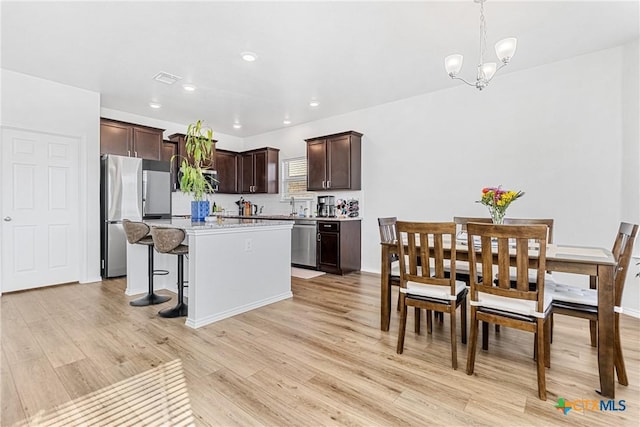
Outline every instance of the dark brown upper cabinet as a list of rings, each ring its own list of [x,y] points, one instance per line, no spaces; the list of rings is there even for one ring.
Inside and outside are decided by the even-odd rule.
[[[169,136],[169,140],[177,144],[179,158],[178,161],[178,167],[184,159],[187,159],[189,163],[192,163],[192,156],[187,156],[186,147],[186,134],[176,133]],[[211,168],[214,163],[215,155],[215,144],[219,141],[213,140],[214,146],[213,144],[212,150],[211,157],[208,162],[207,168]]]
[[[239,168],[240,193],[266,193],[273,194],[278,193],[279,181],[279,163],[278,165],[279,150],[274,148],[267,147],[240,153],[240,170]]]
[[[226,150],[216,150],[215,164],[215,168],[217,172],[218,186],[217,193],[230,194],[235,194],[239,192],[238,179],[238,175],[239,153]]]
[[[160,160],[163,140],[163,129],[153,128],[109,119],[101,118],[100,125],[100,154],[111,154],[155,160]]]
[[[307,189],[311,191],[352,190],[361,190],[361,140],[362,134],[354,131],[349,131],[342,133],[307,139],[307,164],[308,168],[307,179]]]
[[[177,144],[171,141],[163,141],[161,151],[161,161],[166,161],[171,163],[171,185],[172,191],[176,191],[179,187],[177,180],[177,168],[178,160],[176,156],[177,154]]]

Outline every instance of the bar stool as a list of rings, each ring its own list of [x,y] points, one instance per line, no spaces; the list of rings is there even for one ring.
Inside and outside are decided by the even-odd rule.
[[[160,304],[168,301],[172,297],[160,295],[154,293],[154,286],[153,279],[155,274],[163,275],[169,272],[165,270],[154,271],[154,259],[153,248],[154,244],[150,233],[150,229],[148,225],[142,222],[135,222],[124,218],[123,225],[129,244],[139,244],[148,246],[148,294],[141,298],[129,302],[131,306],[144,306]]]
[[[162,317],[170,318],[186,316],[188,312],[187,304],[184,303],[184,255],[188,254],[189,246],[182,244],[185,238],[186,233],[183,229],[164,227],[154,227],[151,233],[154,245],[158,252],[163,253],[177,255],[178,259],[177,267],[178,289],[178,302],[176,306],[171,308],[161,310],[158,314]]]

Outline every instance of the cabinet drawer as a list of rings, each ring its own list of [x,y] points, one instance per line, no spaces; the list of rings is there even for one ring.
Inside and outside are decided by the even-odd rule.
[[[340,226],[339,222],[319,222],[318,225],[318,231],[321,232],[339,232],[340,228]]]

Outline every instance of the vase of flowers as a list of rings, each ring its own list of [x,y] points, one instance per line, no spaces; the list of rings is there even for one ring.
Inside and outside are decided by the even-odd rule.
[[[486,187],[482,189],[482,195],[481,200],[476,201],[488,207],[490,215],[494,224],[503,224],[506,210],[511,203],[526,194],[522,191],[504,190],[499,186],[497,187]]]

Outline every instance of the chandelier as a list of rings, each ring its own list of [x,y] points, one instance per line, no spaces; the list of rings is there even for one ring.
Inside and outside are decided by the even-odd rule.
[[[468,85],[473,86],[480,90],[484,89],[494,77],[495,73],[506,66],[514,55],[516,48],[517,38],[506,38],[496,43],[495,50],[499,60],[501,62],[499,67],[495,62],[484,63],[484,58],[486,50],[486,20],[484,14],[484,2],[487,0],[474,0],[474,2],[480,4],[480,54],[479,63],[477,67],[477,74],[475,82],[470,82],[458,76],[463,64],[463,55],[457,54],[448,55],[445,59],[445,69],[449,76],[453,79],[461,80]]]

